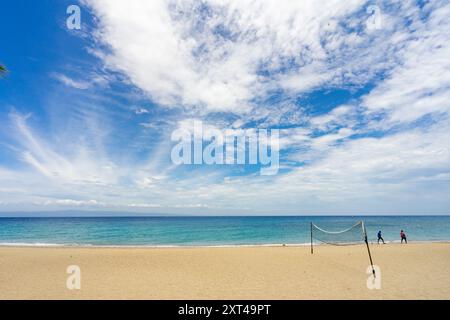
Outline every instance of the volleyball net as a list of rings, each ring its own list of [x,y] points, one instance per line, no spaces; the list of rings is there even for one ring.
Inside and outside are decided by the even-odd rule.
[[[375,271],[373,265],[372,258],[367,238],[367,234],[363,220],[358,222],[346,229],[339,231],[332,231],[326,230],[322,228],[311,222],[311,255],[314,251],[313,244],[314,246],[314,240],[317,240],[321,242],[326,244],[340,246],[361,244],[365,243],[367,248],[369,258],[372,268],[372,272],[375,278]]]

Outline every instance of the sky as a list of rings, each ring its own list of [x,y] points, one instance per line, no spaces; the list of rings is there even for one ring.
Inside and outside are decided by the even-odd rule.
[[[0,212],[57,212],[76,211],[148,214],[242,215],[383,214],[450,214],[450,5],[449,1],[269,0],[262,1],[66,0],[8,0],[2,2],[3,16],[0,22],[0,61],[10,72],[0,80]],[[279,169],[276,175],[260,175],[260,165],[177,165],[171,160],[172,134],[177,129],[189,128],[197,120],[206,127],[219,130],[260,129],[279,130]],[[80,29],[69,29],[67,7],[77,5],[81,10]]]

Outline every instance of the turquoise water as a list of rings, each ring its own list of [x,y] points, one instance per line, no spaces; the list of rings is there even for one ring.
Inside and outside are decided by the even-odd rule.
[[[333,216],[310,217],[306,216],[294,217],[113,217],[91,218],[0,218],[0,245],[67,245],[120,246],[205,246],[236,245],[293,244],[307,244],[310,240],[310,222],[312,221],[320,227],[332,231],[338,231],[349,227],[359,220],[364,220],[370,241],[375,241],[377,231],[382,230],[385,241],[389,242],[398,241],[400,229],[405,230],[409,241],[450,241],[450,216],[367,216],[363,217]]]

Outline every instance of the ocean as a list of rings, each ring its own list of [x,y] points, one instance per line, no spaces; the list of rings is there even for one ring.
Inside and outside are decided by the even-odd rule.
[[[363,220],[367,230],[369,241],[376,242],[376,233],[381,229],[385,242],[399,242],[399,233],[401,229],[405,231],[410,242],[419,241],[450,241],[450,216],[293,216],[273,216],[239,217],[123,217],[31,218],[0,218],[0,245],[60,246],[229,246],[252,245],[305,245],[310,243],[310,223],[314,222],[317,226],[330,231],[339,231],[350,227],[358,221]]]

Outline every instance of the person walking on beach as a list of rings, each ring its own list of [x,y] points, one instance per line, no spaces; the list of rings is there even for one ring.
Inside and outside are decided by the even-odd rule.
[[[380,239],[384,245],[385,244],[384,239],[383,240],[382,235],[381,231],[382,230],[378,231],[377,238],[378,236],[378,244],[380,243]]]
[[[401,230],[400,235],[401,239],[401,243],[403,243],[404,240],[407,245],[407,240],[406,235],[403,230]]]

